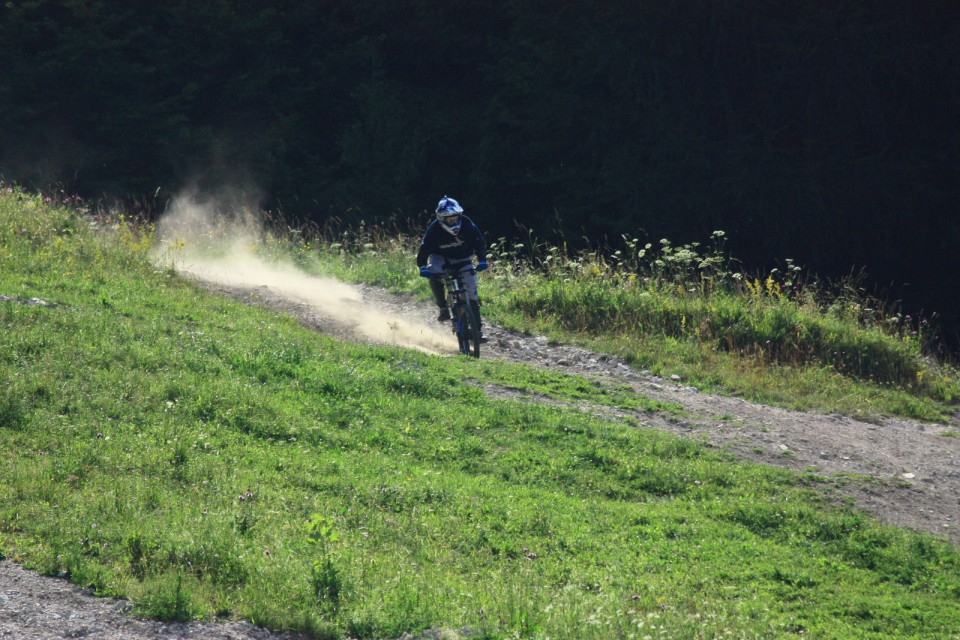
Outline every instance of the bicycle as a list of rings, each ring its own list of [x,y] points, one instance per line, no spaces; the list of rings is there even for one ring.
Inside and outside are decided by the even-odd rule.
[[[481,339],[481,328],[479,312],[477,308],[470,304],[462,278],[464,272],[476,273],[476,268],[471,268],[465,271],[457,267],[453,270],[445,270],[442,275],[445,285],[449,310],[451,314],[451,323],[453,332],[457,337],[460,353],[474,357],[479,358]]]

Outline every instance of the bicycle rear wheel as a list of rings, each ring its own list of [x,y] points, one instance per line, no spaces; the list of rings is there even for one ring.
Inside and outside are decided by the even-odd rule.
[[[460,352],[479,359],[481,333],[480,328],[480,322],[476,312],[469,304],[462,304],[457,307],[456,314],[454,318],[455,332],[457,336]]]

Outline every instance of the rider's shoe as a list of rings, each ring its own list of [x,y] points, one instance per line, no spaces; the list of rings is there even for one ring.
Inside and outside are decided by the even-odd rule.
[[[440,309],[440,312],[437,319],[440,322],[448,321],[452,319],[448,308],[445,307]]]
[[[480,339],[479,339],[481,343],[485,343],[489,342],[489,338],[485,334],[481,334]]]

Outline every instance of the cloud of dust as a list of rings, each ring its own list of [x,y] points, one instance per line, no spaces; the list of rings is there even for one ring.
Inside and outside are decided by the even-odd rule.
[[[409,347],[432,353],[456,352],[456,343],[451,335],[425,323],[410,322],[366,300],[358,288],[334,279],[308,275],[289,263],[269,261],[257,254],[268,237],[259,217],[250,206],[232,206],[225,210],[212,200],[205,200],[187,192],[175,198],[156,226],[156,260],[191,278],[232,287],[263,287],[297,302],[310,305],[319,317],[328,318],[359,338],[379,343]]]

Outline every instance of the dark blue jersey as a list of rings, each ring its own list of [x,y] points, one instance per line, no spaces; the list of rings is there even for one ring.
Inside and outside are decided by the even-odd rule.
[[[466,260],[475,254],[480,261],[486,261],[487,251],[483,235],[475,224],[467,216],[461,216],[461,226],[459,232],[455,235],[450,233],[435,219],[428,227],[421,241],[416,260],[418,267],[426,266],[429,255],[439,255],[451,261]]]

